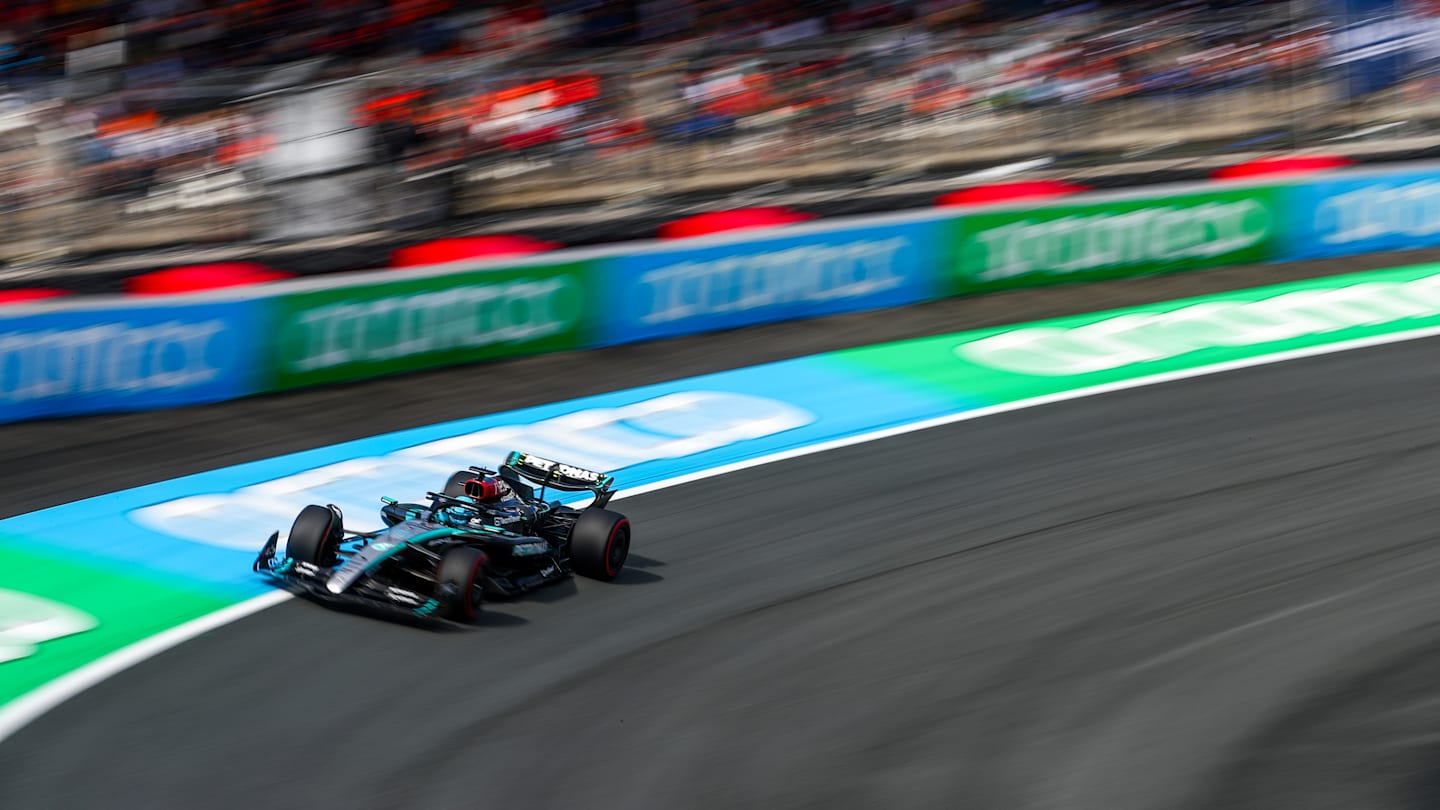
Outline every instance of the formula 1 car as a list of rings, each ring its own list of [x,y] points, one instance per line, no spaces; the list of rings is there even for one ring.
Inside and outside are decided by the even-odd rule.
[[[605,508],[613,494],[614,477],[515,451],[497,471],[475,466],[452,475],[442,491],[426,493],[427,503],[404,503],[382,496],[381,516],[386,528],[371,532],[345,531],[341,511],[335,505],[306,505],[292,525],[283,555],[278,553],[279,532],[270,535],[252,567],[299,594],[330,603],[380,607],[416,617],[468,622],[476,620],[486,596],[514,596],[575,574],[608,581],[620,574],[627,557],[631,536],[628,518]],[[580,509],[545,499],[547,490],[592,493],[593,501]]]

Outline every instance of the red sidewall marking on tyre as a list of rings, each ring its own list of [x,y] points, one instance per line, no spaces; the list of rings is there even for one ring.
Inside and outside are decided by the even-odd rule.
[[[468,619],[473,620],[477,617],[478,611],[472,599],[477,577],[486,560],[484,556],[477,557],[467,578],[467,592],[462,594],[465,613]]]
[[[604,563],[607,576],[612,578],[618,575],[618,571],[612,569],[611,564],[612,551],[616,540],[622,527],[628,530],[628,519],[619,521],[612,527],[604,552]]]

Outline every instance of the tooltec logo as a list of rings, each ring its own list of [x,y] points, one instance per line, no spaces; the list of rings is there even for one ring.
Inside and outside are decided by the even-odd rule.
[[[1257,200],[1241,199],[1188,205],[1168,204],[1122,212],[1077,213],[1047,220],[1028,219],[970,233],[963,263],[974,263],[976,278],[982,281],[1006,280],[1035,272],[1072,273],[1106,268],[1213,258],[1260,246],[1271,234],[1272,220],[1269,209]]]
[[[509,344],[526,343],[563,334],[574,328],[581,315],[580,293],[568,276],[559,276],[459,287],[440,291],[390,296],[367,301],[334,303],[301,311],[290,321],[282,343],[287,347],[286,367],[293,372],[305,372],[357,363],[375,363],[415,356]]]
[[[1440,182],[1421,181],[1398,186],[1377,184],[1334,195],[1320,202],[1315,213],[1314,224],[1321,241],[1330,244],[1347,244],[1396,236],[1426,238],[1440,234]]]
[[[612,408],[592,408],[532,423],[502,425],[408,448],[379,457],[356,458],[248,486],[236,491],[187,497],[131,511],[134,522],[171,536],[220,547],[253,551],[273,529],[288,529],[299,509],[310,503],[332,503],[343,508],[349,528],[368,530],[383,528],[376,508],[381,495],[416,499],[439,488],[451,473],[473,465],[496,466],[513,450],[527,448],[590,470],[612,471],[649,461],[683,457],[809,425],[817,418],[810,412],[780,401],[744,394],[709,391],[685,391]]]
[[[225,323],[219,319],[200,322],[171,321],[147,326],[117,323],[63,330],[0,333],[0,401],[16,403],[79,395],[124,394],[183,389],[210,383],[218,378],[221,370],[211,365],[211,346],[216,337],[225,331]]]
[[[1440,276],[1429,276],[1407,282],[1370,282],[1335,289],[1303,290],[1249,302],[1223,301],[1201,303],[1168,312],[1121,315],[1077,327],[1045,327],[1023,328],[966,343],[954,349],[960,357],[986,366],[1026,374],[1052,376],[1083,374],[1167,359],[1210,348],[1254,346],[1361,327],[1384,325],[1404,320],[1440,316]]]
[[[25,658],[35,653],[39,644],[90,630],[98,625],[98,621],[89,614],[69,606],[28,594],[0,588],[0,663]]]
[[[650,295],[650,305],[640,319],[646,325],[666,323],[697,316],[741,312],[796,303],[817,303],[867,297],[899,287],[906,281],[896,264],[898,254],[911,244],[905,237],[874,240],[860,240],[831,245],[803,245],[770,252],[725,257],[707,261],[686,261],[643,272],[638,279]]]

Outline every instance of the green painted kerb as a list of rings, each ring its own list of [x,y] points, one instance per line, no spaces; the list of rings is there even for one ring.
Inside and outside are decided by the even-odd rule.
[[[1431,327],[1440,327],[1440,263],[1310,280],[1020,325],[844,351],[831,355],[831,362],[900,376],[935,392],[998,403],[1317,346]]]
[[[157,576],[149,578],[116,574],[106,569],[29,550],[22,539],[0,536],[0,642],[0,705],[103,656],[188,621],[229,606],[232,600],[203,595]]]

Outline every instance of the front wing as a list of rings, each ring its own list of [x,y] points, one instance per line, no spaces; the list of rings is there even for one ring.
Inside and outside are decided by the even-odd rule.
[[[278,536],[277,532],[271,535],[253,563],[253,569],[292,593],[331,607],[369,613],[379,612],[391,617],[439,621],[448,613],[446,600],[458,595],[445,593],[444,598],[431,597],[364,578],[342,593],[336,594],[326,588],[329,569],[291,559],[277,554]]]

